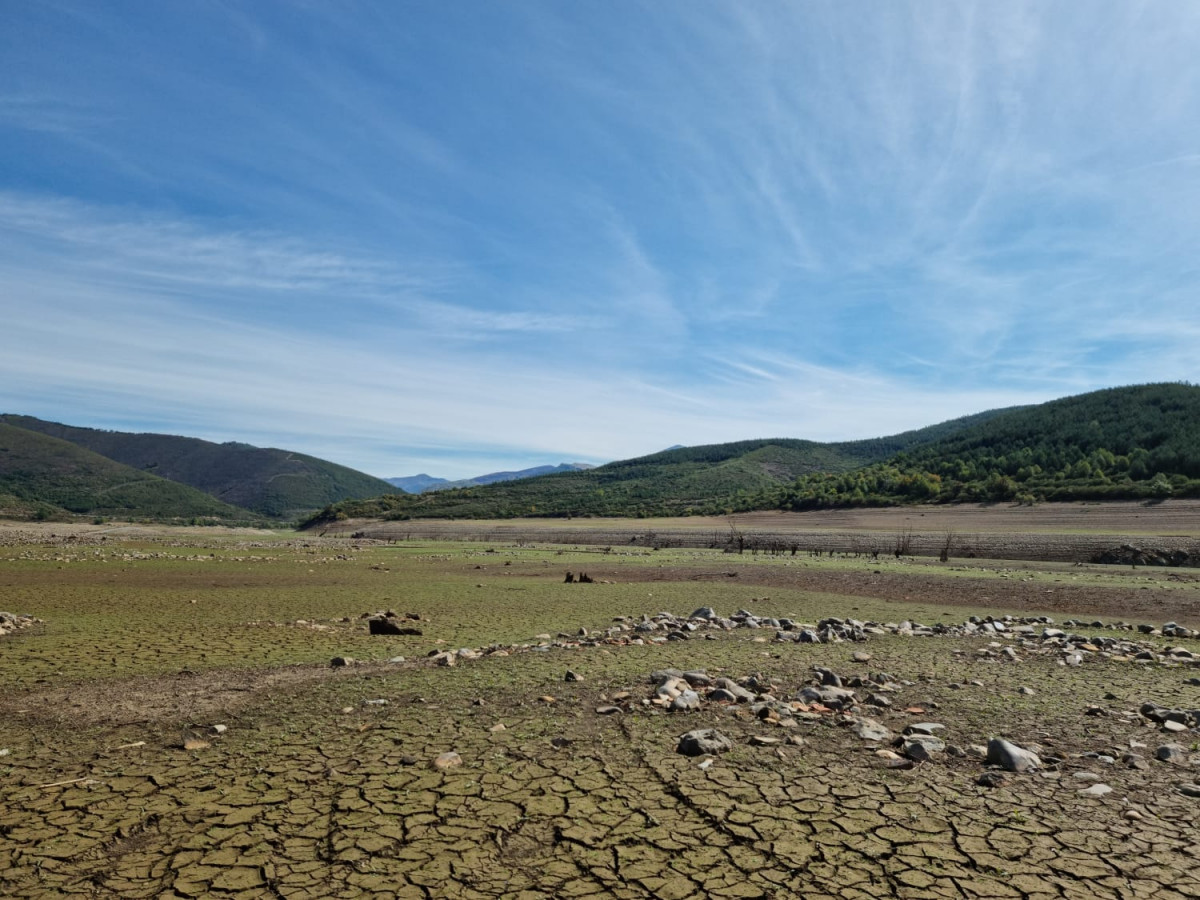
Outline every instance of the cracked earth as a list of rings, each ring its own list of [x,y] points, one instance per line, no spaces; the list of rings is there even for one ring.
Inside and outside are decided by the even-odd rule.
[[[1100,652],[1111,628],[1067,628],[1096,639],[1079,664],[1064,665],[1062,653],[1034,653],[1009,633],[869,633],[865,642],[779,643],[772,628],[717,629],[682,640],[631,631],[608,643],[594,638],[615,619],[668,610],[681,618],[700,604],[814,623],[826,616],[960,623],[973,613],[1029,613],[1031,586],[981,570],[971,578],[922,569],[919,582],[962,604],[906,604],[892,597],[906,573],[897,565],[883,572],[881,598],[868,591],[877,564],[840,562],[812,570],[814,591],[782,571],[762,598],[769,561],[741,562],[702,553],[636,557],[604,567],[606,584],[562,585],[563,570],[600,570],[593,557],[536,548],[421,547],[407,551],[363,545],[342,559],[322,548],[280,545],[267,553],[229,546],[215,559],[145,559],[121,574],[122,598],[89,607],[117,559],[65,561],[61,548],[28,543],[0,566],[0,604],[43,621],[0,640],[0,890],[5,897],[839,897],[1183,898],[1200,896],[1200,800],[1180,790],[1200,779],[1196,729],[1177,730],[1142,709],[1200,710],[1200,670],[1177,647],[1200,653],[1196,638],[1120,632],[1160,651],[1147,660]],[[793,715],[761,716],[752,702],[711,702],[677,713],[655,703],[651,673],[667,667],[729,678],[782,705],[832,671],[847,683],[887,671],[890,703],[866,711],[897,736],[911,723],[938,722],[944,742],[968,749],[998,736],[1040,750],[1045,766],[983,787],[984,759],[948,753],[899,769],[848,725],[846,713],[807,703]],[[360,614],[399,596],[422,613],[422,635],[371,637]],[[1077,589],[1100,596],[1110,616],[1145,586],[1096,569]],[[689,757],[675,752],[681,733],[718,729],[734,746],[714,757]],[[1180,610],[1196,609],[1193,582],[1167,582],[1157,583]],[[706,577],[715,565],[759,572],[750,585]],[[192,603],[197,579],[224,586],[200,612]],[[432,655],[460,645],[483,651],[442,667]],[[1170,742],[1184,747],[1183,757],[1159,762],[1154,749]],[[1113,789],[1099,798],[1080,793],[1095,782]],[[1121,763],[1132,750],[1148,761],[1140,769]],[[105,640],[121,647],[114,675]],[[332,669],[335,654],[359,661]]]

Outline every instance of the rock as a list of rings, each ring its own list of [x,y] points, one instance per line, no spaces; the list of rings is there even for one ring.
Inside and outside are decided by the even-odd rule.
[[[1003,739],[993,738],[988,742],[986,762],[991,765],[998,765],[1005,770],[1018,773],[1025,773],[1041,767],[1041,761],[1036,754]]]
[[[1145,770],[1149,769],[1149,764],[1147,760],[1138,754],[1132,753],[1127,753],[1122,757],[1122,761],[1125,766],[1132,769],[1141,770]]]
[[[676,698],[671,701],[669,708],[672,711],[688,711],[700,709],[701,704],[701,699],[699,694],[695,690],[683,690]]]
[[[680,737],[677,747],[677,753],[690,756],[713,755],[733,749],[733,744],[729,738],[714,729],[700,729],[686,733]]]
[[[595,711],[597,714],[607,716],[622,713],[621,707],[610,705],[596,707]]]
[[[1183,783],[1179,785],[1178,789],[1183,795],[1195,798],[1200,798],[1200,784]]]
[[[1155,751],[1155,758],[1160,761],[1178,765],[1183,765],[1187,763],[1188,759],[1188,752],[1186,748],[1179,744],[1172,743],[1159,746]]]
[[[903,755],[917,762],[926,762],[933,758],[933,754],[943,752],[946,744],[935,736],[917,734],[906,737],[903,743]]]
[[[181,745],[185,750],[194,751],[206,749],[210,747],[210,743],[188,727],[182,730]]]
[[[781,744],[781,739],[759,735],[752,735],[749,740],[749,744],[756,746],[775,746]]]
[[[890,741],[892,737],[891,731],[875,719],[867,718],[858,718],[853,721],[850,727],[852,732],[864,740],[879,743]]]
[[[1087,788],[1081,790],[1077,792],[1080,796],[1099,798],[1111,793],[1113,789],[1108,785],[1100,783],[1096,783]]]
[[[572,670],[567,670],[564,677],[564,682],[581,682],[584,680],[583,676]]]
[[[719,618],[713,608],[709,607],[701,607],[692,612],[692,614],[687,618],[696,619],[714,620]]]
[[[1018,689],[1017,693],[1018,693],[1024,696],[1032,696],[1035,694],[1034,690],[1026,686],[1023,686]]]
[[[392,664],[402,664],[406,662],[406,658],[403,656],[394,656],[396,657],[389,658],[388,662]]]
[[[335,657],[330,660],[330,667],[343,667],[352,665],[354,663],[354,659],[350,657]]]
[[[852,661],[859,663],[865,663],[871,661],[872,655],[864,651],[855,651],[852,655]]]
[[[492,733],[497,733],[502,732],[506,730],[506,726],[502,723],[497,723],[490,727],[489,731]]]
[[[1184,724],[1173,720],[1167,720],[1162,723],[1162,731],[1170,733],[1180,733],[1188,731],[1188,727]]]
[[[944,724],[929,722],[921,722],[919,723],[910,723],[904,730],[904,735],[933,735],[937,732],[945,729]]]
[[[441,754],[435,758],[432,764],[434,768],[441,770],[445,770],[462,765],[463,761],[459,754],[453,751],[449,751]]]
[[[1007,779],[1005,775],[999,772],[989,771],[981,774],[977,780],[977,784],[984,787],[991,788],[999,787],[1006,783]]]
[[[829,686],[827,687],[806,687],[796,694],[794,699],[807,703],[818,702],[825,706],[835,709],[840,709],[846,706],[853,706],[857,701],[854,690]]]
[[[392,619],[384,617],[375,617],[368,620],[369,631],[370,635],[414,635],[419,636],[423,633],[420,629],[409,626],[402,626]]]

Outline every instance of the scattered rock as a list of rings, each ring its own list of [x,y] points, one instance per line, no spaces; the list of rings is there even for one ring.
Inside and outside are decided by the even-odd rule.
[[[463,761],[460,755],[452,750],[441,754],[435,758],[432,765],[435,769],[444,770],[462,765]]]
[[[564,682],[582,682],[584,679],[582,675],[572,670],[567,670],[564,677]]]
[[[1077,792],[1080,796],[1097,798],[1102,797],[1112,792],[1113,789],[1108,785],[1101,783],[1096,783],[1087,788],[1081,790]]]
[[[1007,782],[1007,778],[1003,773],[994,771],[987,771],[980,775],[976,783],[981,786],[989,788],[994,788],[1002,786]]]
[[[714,755],[733,749],[733,744],[729,738],[714,729],[700,729],[686,733],[680,737],[677,747],[677,753],[689,756]]]
[[[1186,748],[1179,744],[1172,743],[1159,746],[1155,751],[1155,757],[1157,760],[1177,765],[1185,765],[1188,761],[1188,752]]]
[[[862,739],[867,741],[879,743],[890,741],[892,737],[891,731],[875,719],[867,718],[858,718],[853,720],[850,726],[852,732]]]
[[[1040,768],[1042,764],[1040,758],[1034,753],[1003,739],[993,738],[988,742],[986,762],[990,765],[997,765],[1006,771],[1024,773]]]

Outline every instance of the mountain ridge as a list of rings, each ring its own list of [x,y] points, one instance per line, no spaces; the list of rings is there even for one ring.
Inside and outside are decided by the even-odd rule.
[[[337,501],[382,495],[394,490],[387,482],[349,468],[300,453],[273,448],[262,448],[240,442],[217,443],[201,439],[170,434],[125,432],[72,426],[22,415],[1,414],[1,423],[64,440],[118,463],[201,491],[225,503],[274,519],[295,518]]]
[[[798,439],[763,439],[667,450],[636,459],[613,462],[585,472],[545,475],[521,481],[336,504],[314,517],[313,524],[339,517],[368,516],[387,518],[511,518],[527,516],[664,516],[731,513],[759,509],[807,509],[842,506],[964,502],[1037,502],[1046,500],[1141,499],[1200,495],[1200,388],[1186,383],[1163,383],[1106,389],[1038,404],[990,410],[899,434],[866,440],[823,443]]]

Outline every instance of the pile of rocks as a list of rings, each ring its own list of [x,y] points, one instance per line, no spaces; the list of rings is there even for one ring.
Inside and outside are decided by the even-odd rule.
[[[0,611],[0,637],[11,634],[38,624],[43,624],[42,620],[29,615],[17,614]]]

